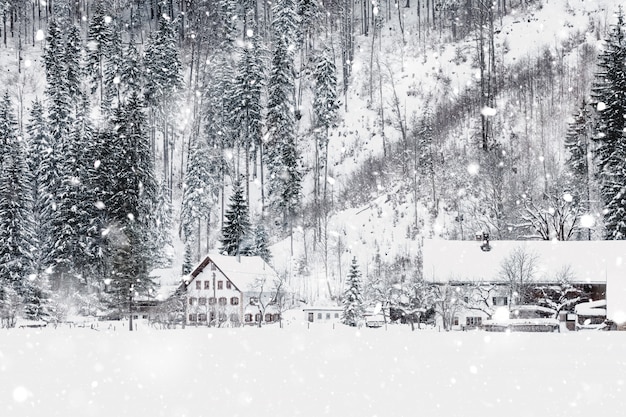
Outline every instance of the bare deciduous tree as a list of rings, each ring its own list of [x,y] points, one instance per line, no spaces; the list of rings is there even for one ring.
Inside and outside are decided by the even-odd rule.
[[[538,256],[530,252],[522,246],[518,246],[503,260],[500,266],[500,275],[505,281],[509,287],[509,291],[511,304],[517,303],[522,305],[528,303],[531,297],[532,284],[536,277]]]

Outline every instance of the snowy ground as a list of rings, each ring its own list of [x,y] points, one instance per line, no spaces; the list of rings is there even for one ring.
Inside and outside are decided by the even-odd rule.
[[[256,416],[464,416],[622,416],[626,407],[626,332],[586,332],[553,334],[419,331],[413,332],[407,327],[390,326],[389,330],[320,326],[293,324],[284,328],[154,330],[142,324],[136,332],[121,331],[119,324],[114,332],[101,325],[98,330],[76,328],[0,330],[0,416],[107,416]]]

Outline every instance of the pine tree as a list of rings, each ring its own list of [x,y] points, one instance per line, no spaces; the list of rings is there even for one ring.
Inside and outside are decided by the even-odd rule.
[[[146,48],[145,56],[144,60],[146,73],[145,96],[146,102],[152,106],[158,106],[165,99],[169,100],[181,90],[183,85],[182,70],[182,66],[178,54],[174,25],[168,17],[162,16],[159,20],[159,26],[158,30],[150,34]]]
[[[249,151],[254,148],[254,158],[256,162],[256,150],[262,146],[262,104],[261,99],[264,86],[264,67],[260,39],[255,33],[244,45],[241,50],[235,78],[232,88],[233,118],[232,124],[237,130],[237,145],[243,149],[245,153],[246,180],[249,181]]]
[[[172,260],[172,254],[170,250],[173,246],[172,237],[172,205],[168,195],[171,195],[163,183],[158,188],[156,200],[156,205],[153,216],[150,216],[153,224],[149,227],[154,233],[152,253],[154,253],[154,267],[170,267]]]
[[[315,84],[315,90],[313,106],[315,117],[315,125],[318,139],[318,149],[316,149],[316,156],[321,151],[321,157],[316,157],[316,181],[319,181],[321,167],[324,167],[324,177],[323,196],[324,206],[327,206],[328,159],[328,132],[335,120],[339,106],[336,88],[337,88],[336,69],[329,48],[325,48],[320,55],[314,72]],[[316,182],[316,201],[320,190]]]
[[[84,70],[83,67],[83,46],[80,31],[80,27],[73,25],[69,28],[66,41],[64,62],[65,61],[67,84],[68,96],[73,109],[82,104],[82,100],[83,92],[82,87]]]
[[[125,105],[115,111],[109,132],[102,139],[108,148],[107,154],[98,155],[107,166],[99,173],[98,184],[103,187],[101,193],[105,200],[103,204],[106,224],[105,261],[111,277],[110,286],[113,296],[112,303],[120,309],[127,309],[132,312],[134,305],[134,300],[138,295],[149,296],[154,288],[154,283],[149,275],[156,255],[154,241],[157,233],[154,229],[156,223],[154,215],[157,204],[157,185],[155,179],[150,145],[145,130],[146,123],[141,100],[134,93]]]
[[[26,127],[29,151],[28,156],[29,170],[32,176],[32,185],[33,211],[35,243],[36,247],[34,254],[35,263],[37,270],[37,275],[40,275],[44,268],[43,254],[42,254],[45,229],[42,224],[42,216],[45,210],[45,205],[48,200],[42,191],[45,175],[46,164],[44,162],[48,158],[50,146],[50,136],[48,130],[48,126],[43,105],[38,99],[33,102],[29,121]]]
[[[144,74],[142,66],[142,62],[136,47],[134,37],[131,36],[130,40],[124,51],[123,58],[120,65],[119,80],[121,86],[122,96],[124,99],[128,97],[133,93],[140,93],[144,82]]]
[[[250,238],[251,230],[249,218],[248,207],[240,181],[236,181],[233,185],[232,194],[230,197],[230,203],[225,215],[226,220],[222,229],[221,252],[230,256],[243,255],[247,255],[250,250]]]
[[[341,319],[342,323],[351,326],[357,326],[363,320],[364,312],[364,308],[362,294],[361,274],[357,264],[356,258],[353,258],[350,270],[348,274],[346,284],[347,286],[342,298],[343,310],[342,318]]]
[[[256,227],[254,231],[254,245],[251,251],[251,255],[258,256],[262,258],[265,262],[270,263],[272,256],[270,251],[268,247],[268,241],[267,234],[263,225],[260,222]]]
[[[181,227],[183,234],[184,242],[194,238],[194,228],[198,225],[201,220],[209,220],[211,211],[215,205],[219,191],[218,180],[216,177],[216,168],[212,162],[210,150],[206,141],[202,138],[197,138],[192,144],[188,161],[187,169],[184,176],[183,195],[181,214]]]
[[[103,82],[102,107],[108,110],[119,106],[122,99],[121,73],[124,63],[124,56],[121,35],[120,31],[115,29],[115,24],[110,24],[114,29],[109,41],[104,59],[103,74]]]
[[[272,24],[273,38],[273,50],[268,92],[267,126],[269,134],[267,156],[270,177],[269,182],[270,206],[283,217],[282,224],[291,230],[299,209],[302,175],[300,171],[300,159],[296,143],[296,132],[294,108],[295,84],[295,77],[293,49],[290,45],[292,39],[287,36],[294,31],[293,25],[297,20],[292,0],[282,0],[277,3],[274,10],[275,19]]]
[[[77,106],[77,113],[68,142],[66,149],[64,165],[64,176],[62,181],[60,194],[61,198],[54,213],[55,219],[55,224],[59,225],[60,234],[56,237],[54,253],[57,265],[76,279],[71,285],[90,285],[89,277],[96,274],[93,267],[98,256],[99,240],[98,220],[100,213],[95,203],[96,199],[92,185],[93,168],[92,149],[94,134],[89,115],[89,103],[86,95],[81,94],[82,100]]]
[[[106,59],[110,45],[112,41],[113,31],[111,26],[112,22],[111,16],[106,15],[102,0],[98,1],[89,24],[87,39],[87,73],[90,79],[92,94],[100,89],[100,100],[102,103],[104,96],[104,86],[103,84]]]
[[[626,52],[623,27],[624,21],[623,11],[620,7],[616,24],[612,25],[605,49],[600,55],[598,65],[600,69],[596,75],[592,88],[592,95],[598,111],[597,146],[595,155],[598,166],[600,193],[604,207],[605,239],[614,240],[626,239],[626,201],[624,187],[626,180],[626,140],[624,136],[624,129],[626,125]]]
[[[27,304],[31,301],[29,295],[29,280],[34,272],[33,255],[34,244],[33,227],[31,179],[25,154],[26,143],[17,133],[17,124],[9,96],[7,91],[0,102],[0,170],[1,174],[0,179],[0,285],[4,297],[8,296],[7,288],[11,288]],[[5,298],[0,301],[4,303],[10,301]]]

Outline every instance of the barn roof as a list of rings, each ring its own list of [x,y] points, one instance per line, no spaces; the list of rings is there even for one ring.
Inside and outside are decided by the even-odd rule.
[[[455,241],[435,239],[425,239],[423,247],[423,276],[426,281],[437,283],[444,283],[456,281],[495,283],[504,281],[500,271],[502,263],[515,249],[520,248],[527,252],[536,256],[536,281],[543,283],[556,283],[559,271],[568,265],[572,274],[572,283],[586,284],[606,284],[608,316],[620,322],[626,321],[626,241],[489,241],[491,250],[487,251],[480,250],[481,241]]]

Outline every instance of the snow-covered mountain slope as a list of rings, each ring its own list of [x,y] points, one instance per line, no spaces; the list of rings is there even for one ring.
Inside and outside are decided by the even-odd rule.
[[[390,147],[402,140],[393,109],[396,95],[405,121],[409,123],[412,115],[422,116],[426,110],[434,111],[445,102],[454,103],[470,88],[480,83],[480,73],[475,64],[476,39],[472,37],[453,42],[435,31],[419,37],[416,9],[403,9],[405,44],[396,20],[387,21],[381,31],[382,38],[372,43],[371,37],[356,36],[356,53],[346,107],[342,107],[341,121],[330,137],[331,181],[329,187],[334,199],[355,187],[353,174],[360,169],[368,173],[369,158],[382,158],[384,142]],[[415,193],[409,175],[404,177],[390,173],[378,176],[373,167],[369,174],[371,192],[367,202],[340,210],[330,217],[326,234],[328,242],[313,243],[313,232],[300,230],[294,236],[294,243],[287,239],[272,246],[275,268],[289,274],[306,299],[325,298],[339,294],[352,257],[356,257],[364,275],[369,275],[383,264],[393,264],[396,258],[405,257],[419,264],[422,237],[472,238],[475,231],[472,224],[455,222],[458,211],[451,210],[455,201],[440,201],[438,213],[433,213],[433,202]],[[507,15],[495,22],[495,42],[499,73],[507,75],[512,68],[522,67],[546,51],[567,64],[571,70],[563,84],[568,92],[568,101],[560,102],[551,111],[561,127],[549,137],[550,145],[563,163],[562,135],[566,130],[569,117],[576,109],[578,99],[588,96],[589,91],[584,91],[594,67],[580,67],[581,47],[600,49],[608,26],[613,22],[619,1],[545,1],[511,9]],[[512,132],[523,132],[521,117],[516,113],[514,101],[507,95],[492,108],[482,110],[509,123]],[[441,143],[458,142],[471,146],[473,122],[463,114],[449,114],[461,127],[449,132],[450,137],[441,138]],[[478,169],[472,161],[458,159],[457,174],[469,183]],[[379,69],[382,73],[382,87],[375,85],[370,99],[371,72]],[[379,88],[383,90],[384,127],[380,122]],[[440,190],[442,194],[462,195],[466,189]],[[397,268],[388,273],[398,275],[414,272]],[[531,132],[529,142],[538,142],[538,133]],[[311,163],[312,151],[304,156]],[[429,188],[429,184],[419,183],[421,189]],[[306,269],[307,275],[297,275]]]

